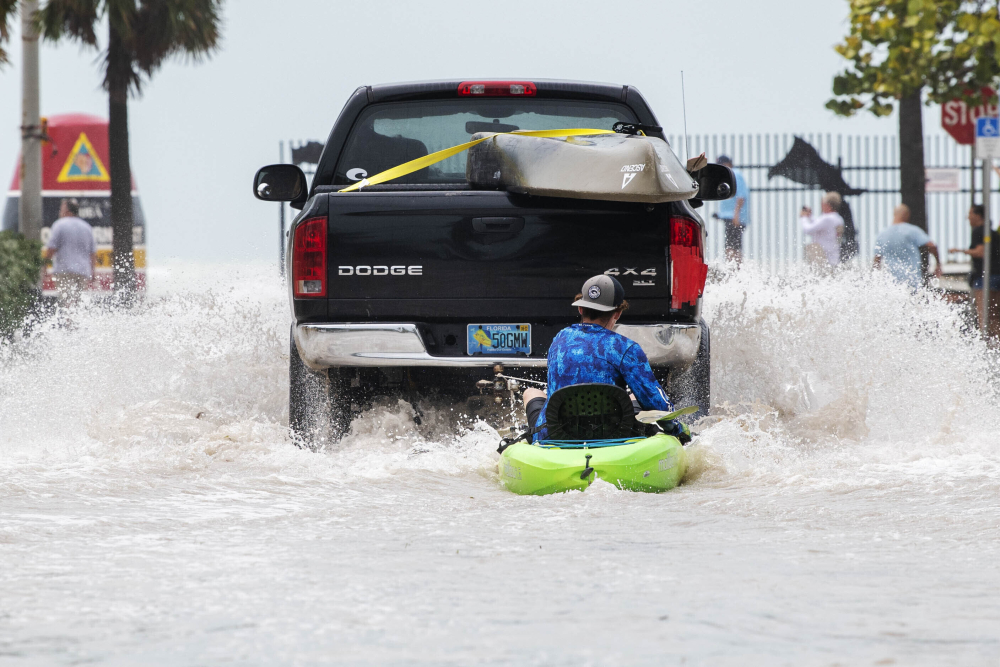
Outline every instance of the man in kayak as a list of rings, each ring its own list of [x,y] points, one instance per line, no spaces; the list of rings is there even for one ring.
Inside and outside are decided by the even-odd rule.
[[[628,306],[621,284],[613,277],[606,275],[597,275],[585,282],[582,291],[572,305],[577,307],[582,321],[562,330],[555,337],[548,353],[547,394],[539,389],[527,388],[523,395],[529,428],[538,428],[544,424],[548,397],[564,387],[588,382],[629,387],[634,401],[641,410],[673,411],[673,405],[656,379],[645,353],[637,343],[613,331],[619,319]],[[683,442],[690,439],[690,432],[686,426],[677,421],[661,424],[667,433],[678,436]],[[534,435],[534,440],[544,439],[547,431],[543,428]]]

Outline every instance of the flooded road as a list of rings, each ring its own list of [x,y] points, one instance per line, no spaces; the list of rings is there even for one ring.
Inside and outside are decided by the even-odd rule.
[[[701,423],[687,480],[662,496],[623,492],[600,482],[585,492],[539,498],[514,496],[499,487],[495,473],[497,435],[485,424],[462,426],[449,406],[431,406],[419,428],[408,404],[384,404],[359,418],[341,445],[319,454],[294,448],[286,435],[288,314],[285,293],[268,266],[221,267],[176,265],[150,274],[155,296],[135,314],[91,312],[78,316],[75,328],[44,329],[0,353],[0,665],[406,664],[410,665],[997,665],[1000,641],[1000,404],[988,382],[999,370],[982,346],[961,334],[959,317],[943,304],[915,298],[866,276],[845,276],[818,283],[801,276],[767,277],[748,270],[710,285],[704,309],[713,333],[713,415]]]

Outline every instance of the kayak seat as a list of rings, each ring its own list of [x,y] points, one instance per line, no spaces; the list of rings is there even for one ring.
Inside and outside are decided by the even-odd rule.
[[[594,440],[636,437],[647,437],[659,431],[656,427],[640,423],[635,419],[633,405],[628,393],[623,389],[614,385],[590,383],[565,387],[555,392],[549,399],[545,417],[548,439],[559,440]]]

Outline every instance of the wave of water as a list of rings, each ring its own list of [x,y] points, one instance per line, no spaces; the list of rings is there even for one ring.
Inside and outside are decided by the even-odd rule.
[[[705,316],[712,328],[712,416],[699,423],[686,484],[663,496],[624,493],[598,483],[585,494],[523,499],[500,490],[495,477],[496,434],[487,424],[459,422],[455,406],[427,404],[419,427],[410,404],[389,400],[357,419],[342,443],[318,454],[295,448],[287,434],[288,297],[268,266],[176,266],[151,272],[152,294],[135,312],[90,310],[44,324],[0,351],[0,564],[14,611],[0,616],[0,650],[37,665],[85,659],[114,664],[116,655],[141,656],[146,664],[213,661],[215,643],[232,649],[262,627],[281,628],[271,639],[256,637],[261,656],[315,663],[330,645],[322,626],[344,638],[345,661],[420,663],[407,648],[422,647],[430,664],[488,662],[493,658],[458,638],[509,628],[521,647],[490,643],[495,661],[525,664],[644,662],[663,647],[647,634],[663,629],[649,592],[685,600],[685,611],[671,611],[684,630],[671,644],[696,662],[734,663],[751,648],[818,664],[817,653],[944,664],[941,652],[921,652],[920,633],[956,643],[966,664],[978,664],[996,648],[997,598],[997,560],[1000,471],[996,356],[966,330],[955,309],[866,274],[770,276],[752,269],[722,274],[706,291]],[[891,562],[914,571],[944,566],[957,553],[980,583],[925,572],[929,599],[963,619],[962,606],[978,599],[977,619],[930,624],[934,612],[871,599],[829,569],[844,564],[870,572],[869,588],[884,591],[913,588],[898,572],[878,569]],[[575,634],[559,604],[570,578],[605,599],[603,618],[627,643],[597,632],[593,650],[548,651],[546,641]],[[801,596],[762,592],[734,610],[713,595],[753,581],[780,591],[798,558],[810,563],[796,580]],[[675,548],[658,526],[667,526],[709,572],[681,577],[650,551]],[[95,552],[122,564],[139,588],[154,592],[147,611],[89,556]],[[831,633],[784,614],[834,599],[842,606],[827,618]],[[551,615],[538,629],[521,627],[519,589]],[[285,588],[287,558],[304,564],[314,577]],[[617,588],[594,576],[608,558],[620,563]],[[355,580],[317,575],[325,562],[356,573]],[[94,625],[77,619],[68,600],[96,609]],[[221,619],[216,639],[200,633],[206,614]],[[199,647],[170,657],[180,638],[195,636]],[[496,565],[502,573],[518,572],[518,586],[505,592]],[[149,636],[135,629],[156,616],[165,624]],[[180,585],[177,591],[158,588],[158,568]],[[768,600],[775,605],[767,622],[752,611]],[[908,625],[881,628],[888,609]],[[401,624],[426,628],[427,636],[391,629]],[[274,558],[254,550],[262,539],[273,547]],[[437,604],[443,599],[464,614],[457,618]],[[859,618],[879,632],[850,630]],[[220,578],[190,582],[202,570]],[[101,599],[117,600],[123,607],[102,608]],[[64,572],[73,593],[56,584]]]
[[[814,278],[808,273],[775,277],[746,269],[713,286],[707,297],[706,316],[712,326],[713,346],[712,394],[719,423],[705,430],[703,444],[739,469],[787,477],[798,475],[802,469],[828,469],[846,484],[858,483],[857,467],[867,470],[880,466],[904,478],[937,483],[941,477],[926,474],[928,469],[947,470],[948,477],[979,476],[995,485],[1000,479],[998,412],[998,360],[981,339],[971,334],[958,308],[924,294],[914,295],[878,274],[843,273],[834,278]]]

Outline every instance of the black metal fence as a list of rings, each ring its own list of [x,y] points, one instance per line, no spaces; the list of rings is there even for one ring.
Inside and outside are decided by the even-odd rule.
[[[795,134],[759,134],[755,135],[695,135],[689,137],[690,155],[705,151],[712,162],[720,154],[728,154],[744,177],[750,190],[750,222],[744,239],[744,256],[778,272],[803,259],[803,248],[807,241],[798,222],[800,208],[806,204],[818,213],[823,190],[794,183],[780,175],[768,180],[768,169],[783,159],[793,145]],[[825,161],[840,167],[843,178],[851,187],[867,190],[862,194],[845,197],[851,207],[859,246],[859,261],[870,262],[877,234],[892,222],[892,209],[900,203],[899,182],[898,142],[895,136],[852,136],[825,134],[798,134],[816,149]],[[956,188],[947,192],[927,192],[928,233],[940,248],[967,247],[970,236],[967,213],[976,188],[982,189],[978,169],[972,169],[971,147],[959,145],[945,134],[925,137],[925,166],[929,169],[950,169],[956,180]],[[723,224],[710,216],[717,210],[718,203],[707,202],[704,209],[708,230],[707,260],[721,260],[724,256]],[[686,157],[683,136],[672,136],[668,138],[677,155]]]
[[[819,212],[822,190],[793,182],[781,176],[768,179],[768,170],[786,156],[794,141],[795,134],[745,134],[741,135],[693,135],[688,138],[689,152],[683,136],[669,136],[668,141],[681,158],[706,152],[712,162],[720,154],[729,155],[746,180],[750,191],[750,223],[744,239],[744,256],[774,271],[780,271],[802,260],[806,240],[798,222],[799,212],[804,204]],[[859,248],[858,262],[870,262],[877,234],[892,222],[892,209],[899,203],[898,140],[893,136],[854,136],[823,134],[800,134],[826,162],[838,166],[845,181],[852,187],[866,191],[862,194],[845,197],[852,210]],[[925,137],[925,164],[928,169],[949,169],[956,180],[952,191],[927,192],[928,233],[941,249],[968,246],[970,230],[966,216],[971,202],[981,202],[981,180],[978,168],[973,169],[970,146],[960,146],[946,134]],[[281,143],[280,159],[298,162],[311,181],[321,145],[315,142],[291,141]],[[707,261],[716,261],[724,258],[724,237],[722,223],[712,217],[719,204],[707,201],[702,211],[708,227]],[[281,206],[281,238],[284,239],[288,210]],[[281,248],[283,266],[284,241]]]

